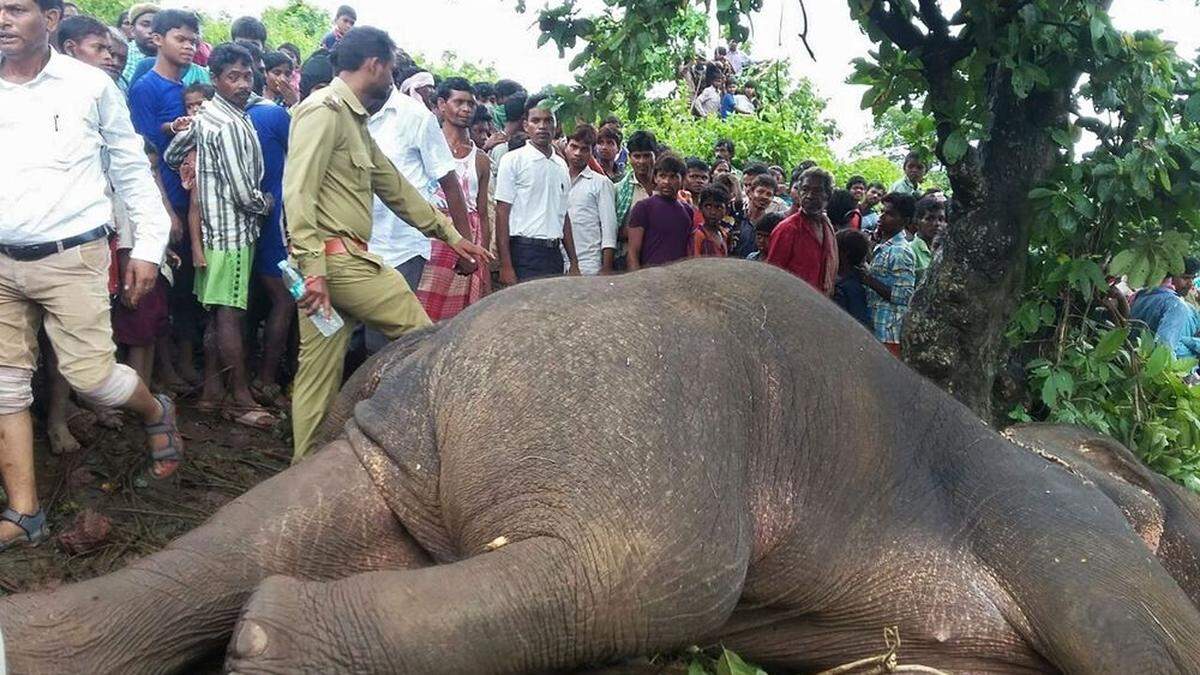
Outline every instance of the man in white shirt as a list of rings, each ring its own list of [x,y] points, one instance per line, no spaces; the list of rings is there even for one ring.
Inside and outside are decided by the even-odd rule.
[[[438,120],[423,104],[394,88],[384,107],[368,120],[370,135],[399,171],[429,203],[448,212],[456,230],[469,238],[470,228],[467,204],[455,171],[455,163]],[[431,240],[397,215],[376,197],[374,201],[372,237],[368,245],[370,250],[399,272],[414,293],[418,288],[425,266],[431,255]],[[366,347],[369,352],[379,351],[388,341],[380,332],[366,329]],[[460,273],[474,272],[474,265],[460,259]],[[444,204],[436,197],[439,186],[446,197]]]
[[[597,138],[597,132],[591,125],[581,124],[568,138],[565,152],[571,183],[568,201],[568,217],[581,275],[590,276],[613,273],[618,229],[615,206],[615,188],[607,177],[593,170],[589,165]]]
[[[496,227],[497,245],[501,260],[500,283],[510,285],[535,278],[561,275],[563,267],[560,247],[565,248],[569,261],[569,274],[578,275],[579,271],[567,210],[567,200],[570,183],[566,162],[556,154],[551,144],[556,130],[556,120],[553,111],[543,105],[546,97],[534,96],[527,101],[524,119],[524,129],[529,139],[526,145],[503,156],[498,171],[496,193]]]
[[[120,90],[103,71],[52,51],[48,41],[63,15],[62,0],[5,0],[0,6],[0,146],[6,149],[0,167],[0,297],[0,437],[0,463],[9,506],[0,516],[0,551],[17,544],[34,545],[48,538],[44,512],[38,507],[32,450],[31,377],[37,363],[37,333],[43,320],[64,377],[81,396],[96,406],[129,408],[141,416],[145,424],[157,478],[164,478],[179,468],[183,448],[170,399],[154,396],[131,368],[116,363],[111,327],[108,281],[110,259],[107,237],[112,219],[112,205],[104,190],[110,181],[139,233],[123,283],[126,300],[134,306],[154,287],[171,224]]]

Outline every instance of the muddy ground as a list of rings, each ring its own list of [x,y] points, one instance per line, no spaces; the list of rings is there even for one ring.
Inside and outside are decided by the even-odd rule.
[[[181,427],[189,453],[185,464],[173,478],[159,482],[149,478],[145,437],[135,419],[126,415],[124,429],[107,429],[94,423],[94,417],[87,412],[72,421],[73,431],[85,448],[79,453],[53,456],[39,424],[35,445],[39,491],[52,531],[51,540],[34,549],[17,548],[0,554],[0,595],[56,587],[62,584],[102,575],[120,568],[132,560],[163,548],[168,542],[203,522],[218,508],[284,468],[291,462],[290,424],[285,420],[272,432],[254,430],[223,420],[220,416],[198,413],[187,400],[179,402]],[[105,534],[105,519],[111,524]]]

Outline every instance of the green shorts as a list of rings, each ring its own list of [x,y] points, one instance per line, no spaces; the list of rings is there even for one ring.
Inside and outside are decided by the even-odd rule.
[[[225,250],[203,249],[207,267],[196,269],[194,290],[198,301],[206,307],[223,306],[245,310],[247,306],[250,280],[253,272],[254,246],[250,246],[239,249]]]

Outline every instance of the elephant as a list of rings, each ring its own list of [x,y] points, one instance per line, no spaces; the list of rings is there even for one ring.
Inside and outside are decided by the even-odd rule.
[[[163,550],[105,577],[0,601],[0,626],[13,672],[159,673],[184,670],[224,649],[225,668],[236,673],[482,673],[569,672],[699,645],[723,645],[772,672],[812,672],[879,654],[883,629],[895,625],[902,639],[899,661],[952,672],[1200,673],[1200,611],[1122,508],[1064,463],[1017,446],[883,349],[869,332],[798,278],[760,262],[699,259],[616,277],[562,278],[521,284],[485,299],[451,320],[400,340],[354,375],[329,415],[330,440],[313,456],[251,490]]]

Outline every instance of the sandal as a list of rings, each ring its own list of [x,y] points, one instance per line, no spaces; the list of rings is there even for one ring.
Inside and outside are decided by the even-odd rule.
[[[250,428],[264,431],[272,429],[279,421],[268,411],[262,408],[256,408],[240,411],[231,409],[226,411],[225,416],[226,419]]]
[[[145,425],[144,429],[148,437],[165,436],[168,442],[166,447],[159,450],[152,450],[151,455],[152,462],[169,461],[177,462],[165,475],[157,475],[151,467],[151,475],[156,479],[160,480],[170,477],[178,469],[184,458],[183,449],[183,442],[177,426],[175,405],[167,396],[159,394],[155,396],[162,408],[162,417],[158,423]]]
[[[35,547],[47,540],[50,533],[46,521],[46,515],[43,509],[39,509],[34,515],[22,514],[10,508],[6,508],[0,516],[0,520],[13,523],[22,529],[25,533],[24,537],[20,537],[0,543],[0,552],[19,546]]]

